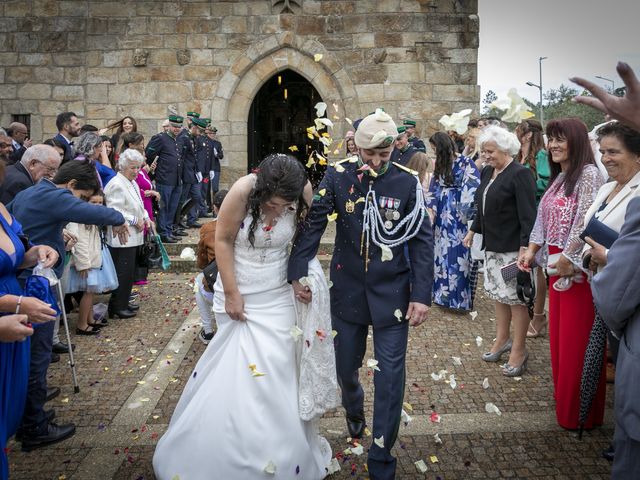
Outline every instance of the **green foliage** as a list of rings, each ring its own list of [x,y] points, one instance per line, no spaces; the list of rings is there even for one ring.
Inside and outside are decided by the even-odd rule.
[[[595,126],[605,121],[604,114],[592,108],[585,105],[575,103],[571,100],[577,95],[591,95],[587,92],[581,92],[571,87],[562,84],[558,89],[551,89],[544,93],[544,112],[545,122],[553,119],[571,117],[578,118],[585,122],[589,130]],[[539,121],[539,105],[527,102],[532,108],[532,112],[534,112]]]

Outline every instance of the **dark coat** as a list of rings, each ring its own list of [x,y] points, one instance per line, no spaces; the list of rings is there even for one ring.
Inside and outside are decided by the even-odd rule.
[[[121,213],[113,209],[88,203],[77,198],[67,188],[59,188],[47,179],[43,179],[35,185],[17,194],[14,200],[7,205],[7,210],[22,224],[23,230],[32,245],[48,245],[55,249],[61,257],[53,270],[60,279],[64,268],[65,251],[62,231],[66,224],[70,222],[94,225],[121,225],[125,223],[125,219]]]
[[[194,137],[188,130],[183,129],[177,137],[176,140],[177,145],[182,161],[182,180],[184,184],[195,184],[199,183],[196,177],[197,166],[196,157],[196,150],[195,143],[199,137]]]
[[[6,170],[4,181],[0,187],[0,202],[6,205],[13,200],[18,193],[30,187],[34,184],[30,174],[22,164],[19,162],[10,166]]]
[[[75,157],[75,153],[73,148],[62,134],[58,133],[54,138],[60,142],[64,151],[64,154],[63,158],[62,163],[66,163],[66,162],[71,160]]]
[[[316,195],[307,218],[300,227],[292,251],[288,267],[288,280],[293,281],[307,276],[309,261],[316,255],[322,235],[328,222],[327,215],[337,212],[337,228],[330,273],[333,284],[331,291],[331,313],[344,321],[360,324],[372,324],[378,328],[399,323],[394,313],[398,308],[405,315],[410,301],[431,305],[434,269],[433,264],[433,231],[426,213],[417,235],[408,242],[408,258],[405,254],[405,244],[392,248],[393,258],[385,263],[381,259],[381,249],[371,242],[369,249],[369,265],[365,273],[365,256],[361,254],[364,202],[355,203],[360,197],[365,197],[371,185],[376,195],[396,199],[400,216],[398,220],[392,222],[394,226],[413,210],[416,200],[416,189],[421,188],[417,177],[395,164],[390,164],[386,173],[375,178],[364,175],[361,182],[358,177],[357,164],[343,161],[344,172],[338,172],[334,167],[329,167],[319,187],[320,191],[325,190],[324,195]],[[354,202],[354,211],[350,214],[346,210],[346,202]]]
[[[213,145],[211,140],[205,135],[204,135],[197,138],[195,142],[196,156],[196,168],[205,178],[209,178],[209,171],[212,170],[213,156]]]
[[[213,162],[212,171],[220,172],[221,168],[220,161],[224,158],[224,154],[222,144],[217,140],[211,140],[212,143],[215,150],[213,157]]]
[[[13,165],[21,160],[22,156],[23,156],[27,149],[23,146],[25,145],[21,145],[16,149],[14,143],[14,150],[9,156],[9,160],[8,165]]]
[[[145,150],[147,161],[150,165],[157,157],[158,160],[155,172],[155,179],[157,184],[172,186],[178,186],[182,184],[182,160],[175,138],[165,132],[163,132],[153,136],[150,140]]]
[[[418,151],[412,144],[409,144],[407,149],[403,153],[400,149],[396,148],[392,151],[390,161],[399,163],[402,165],[406,166],[409,161]]]
[[[409,137],[409,142],[419,151],[426,153],[426,146],[423,140],[417,137],[411,137],[410,139]]]
[[[477,206],[477,213],[471,228],[472,232],[483,234],[483,248],[489,251],[498,253],[517,252],[520,247],[528,246],[530,234],[536,220],[535,182],[529,170],[513,160],[496,178],[488,190],[485,205],[483,195],[492,177],[494,169],[488,165],[481,171],[481,182],[475,194],[475,202]]]

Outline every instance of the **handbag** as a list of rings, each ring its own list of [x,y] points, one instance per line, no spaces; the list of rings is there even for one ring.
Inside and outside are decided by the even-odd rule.
[[[602,245],[607,249],[609,249],[618,237],[618,233],[594,217],[591,218],[583,232],[580,234],[580,238],[584,241],[586,237],[589,237],[596,242]]]
[[[214,285],[216,281],[218,273],[218,269],[217,264],[215,260],[214,260],[204,267],[203,272],[204,278],[207,285],[211,292],[215,291],[214,290]]]
[[[138,264],[143,267],[150,268],[162,268],[162,253],[159,245],[157,236],[152,235],[148,230],[144,235],[144,241],[140,248],[138,259]]]
[[[505,283],[507,283],[511,281],[517,277],[519,270],[517,265],[517,261],[515,261],[500,268],[500,272]]]

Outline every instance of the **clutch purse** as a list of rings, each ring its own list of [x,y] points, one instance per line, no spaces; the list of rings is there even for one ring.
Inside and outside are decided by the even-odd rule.
[[[218,269],[217,264],[215,260],[210,263],[203,269],[204,279],[207,285],[212,293],[214,290],[214,286],[218,273]]]
[[[507,283],[511,281],[517,277],[519,270],[517,265],[517,261],[515,261],[500,268],[500,270],[503,280]]]
[[[595,216],[591,218],[583,232],[580,234],[580,238],[584,241],[586,237],[590,237],[591,239],[609,249],[618,237],[618,232],[617,232],[598,220]]]

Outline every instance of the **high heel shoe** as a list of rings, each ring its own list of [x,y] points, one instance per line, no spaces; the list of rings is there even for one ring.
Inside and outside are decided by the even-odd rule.
[[[526,351],[523,360],[520,365],[514,367],[508,364],[507,363],[503,370],[503,375],[507,377],[519,377],[525,372],[527,365],[529,355],[528,351]]]
[[[494,353],[490,352],[486,352],[482,354],[482,360],[486,362],[498,362],[503,354],[511,350],[512,346],[512,342],[509,338],[506,343],[497,351]]]
[[[530,323],[528,328],[527,335],[526,333],[527,338],[536,338],[545,335],[548,325],[548,321],[546,317],[545,313],[534,313],[533,318]],[[534,322],[536,317],[541,318],[542,316],[543,320],[541,325],[537,330],[534,326]]]

